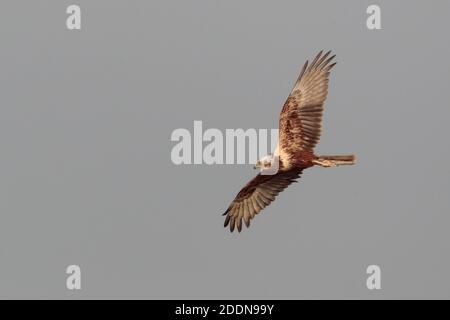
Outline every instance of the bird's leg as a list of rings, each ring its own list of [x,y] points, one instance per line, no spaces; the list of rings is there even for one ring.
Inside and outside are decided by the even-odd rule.
[[[313,164],[318,165],[324,167],[335,167],[337,166],[336,162],[331,160],[325,159],[314,159],[312,160]]]
[[[355,163],[355,156],[353,155],[327,155],[325,156],[319,156],[312,160],[312,163],[323,167],[334,167],[344,165],[354,165]]]

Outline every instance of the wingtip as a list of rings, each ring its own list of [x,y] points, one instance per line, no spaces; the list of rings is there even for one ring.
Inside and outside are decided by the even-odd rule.
[[[330,64],[328,68],[329,68],[330,71],[337,63],[338,62],[333,62],[335,63]]]
[[[227,215],[230,210],[230,207],[228,207],[225,212],[221,214],[223,216]]]
[[[235,228],[235,221],[233,218],[230,222],[230,232],[233,232]]]
[[[230,216],[227,216],[225,219],[224,224],[225,229],[228,225],[230,220]]]

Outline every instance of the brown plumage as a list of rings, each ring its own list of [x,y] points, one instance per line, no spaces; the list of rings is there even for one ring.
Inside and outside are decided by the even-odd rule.
[[[327,96],[329,76],[331,68],[336,64],[333,60],[336,55],[330,56],[330,50],[325,54],[321,51],[315,58],[311,64],[305,63],[295,84],[281,111],[279,122],[279,141],[274,154],[269,163],[265,160],[257,162],[262,169],[272,168],[273,163],[278,163],[279,167],[275,174],[264,174],[264,170],[242,188],[225,212],[226,216],[224,226],[229,226],[232,233],[236,227],[240,232],[242,228],[242,220],[248,228],[251,219],[274,200],[277,195],[293,182],[297,180],[304,169],[317,165],[324,167],[332,167],[340,165],[349,165],[354,164],[356,158],[352,155],[338,156],[316,156],[313,150],[321,137],[323,106]]]

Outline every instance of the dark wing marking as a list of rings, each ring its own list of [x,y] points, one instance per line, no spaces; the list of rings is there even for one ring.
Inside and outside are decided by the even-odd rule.
[[[280,171],[273,175],[263,175],[259,174],[247,183],[240,191],[225,212],[226,218],[225,217],[224,227],[230,226],[230,231],[233,232],[236,226],[239,232],[240,232],[242,228],[242,220],[248,228],[250,225],[250,220],[273,201],[274,201],[276,196],[299,177],[302,170],[298,169],[293,169],[288,171]]]

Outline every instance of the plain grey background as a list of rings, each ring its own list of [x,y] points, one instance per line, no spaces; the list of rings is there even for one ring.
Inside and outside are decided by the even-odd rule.
[[[450,223],[449,118],[450,46],[447,37],[450,3],[446,1],[165,1],[2,1],[0,13],[0,298],[293,298],[450,298]],[[277,128],[279,111],[304,61],[312,58],[321,49],[333,49],[339,64],[333,69],[324,120],[324,132],[316,153],[355,153],[358,157],[357,166],[328,169],[315,168],[305,171],[299,183],[288,188],[239,235],[223,229],[223,211],[243,184],[255,174],[250,165],[174,165],[170,159],[172,130],[180,127],[192,130],[193,120],[202,120],[205,128]],[[80,4],[82,11],[82,31],[68,31],[65,25],[67,5]],[[382,7],[382,30],[371,31],[366,28],[366,6],[375,3]],[[82,267],[82,290],[67,291],[65,268],[73,263]],[[382,290],[369,291],[366,287],[366,268],[375,263],[382,269]]]

